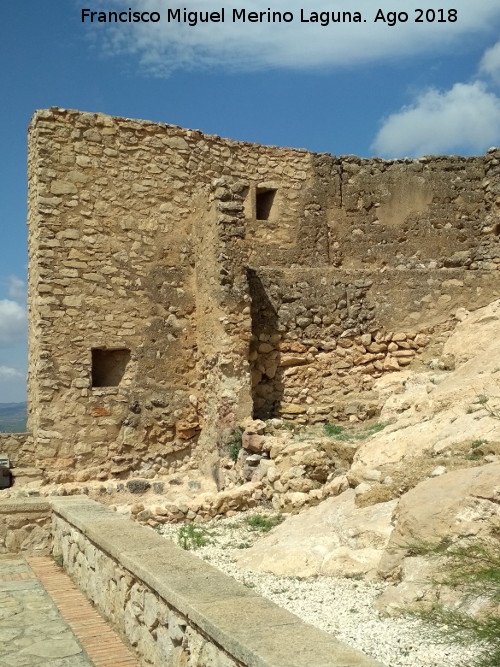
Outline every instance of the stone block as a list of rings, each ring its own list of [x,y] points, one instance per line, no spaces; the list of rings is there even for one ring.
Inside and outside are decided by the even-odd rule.
[[[251,452],[258,453],[262,451],[265,438],[261,435],[253,434],[244,432],[242,436],[242,447],[246,450]]]
[[[129,492],[134,494],[143,493],[147,491],[152,486],[149,482],[143,479],[133,479],[126,482],[126,487]]]

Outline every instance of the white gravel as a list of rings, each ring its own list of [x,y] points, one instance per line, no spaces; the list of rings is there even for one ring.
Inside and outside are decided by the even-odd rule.
[[[240,548],[248,548],[265,534],[248,526],[247,520],[257,512],[252,511],[239,513],[235,516],[194,525],[201,530],[209,541],[208,545],[193,548],[191,552],[245,585],[311,624],[334,635],[339,639],[384,663],[388,667],[446,667],[469,666],[477,653],[477,648],[452,645],[438,641],[423,624],[414,619],[404,618],[390,618],[381,616],[373,606],[374,601],[387,585],[382,582],[368,582],[347,578],[322,577],[303,579],[296,577],[280,577],[268,574],[258,574],[242,570],[234,560]],[[180,524],[166,524],[157,529],[164,536],[177,542]],[[274,515],[259,509],[259,515]]]

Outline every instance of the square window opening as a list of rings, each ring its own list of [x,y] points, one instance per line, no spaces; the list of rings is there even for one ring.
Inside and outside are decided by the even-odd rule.
[[[275,189],[267,189],[263,190],[256,190],[256,220],[268,220],[270,216],[271,211],[274,201],[277,190]]]
[[[105,349],[95,348],[91,350],[91,371],[92,387],[114,387],[119,385],[125,372],[127,365],[130,360],[131,353],[129,349]]]

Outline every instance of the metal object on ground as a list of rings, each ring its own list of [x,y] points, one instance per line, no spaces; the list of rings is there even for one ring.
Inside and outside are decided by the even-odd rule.
[[[0,454],[0,488],[9,488],[11,485],[11,480],[10,461],[8,456],[4,454]]]

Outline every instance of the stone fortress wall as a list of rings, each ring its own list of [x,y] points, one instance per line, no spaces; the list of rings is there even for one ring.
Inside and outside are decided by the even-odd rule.
[[[217,462],[219,433],[251,417],[282,417],[302,423],[374,416],[378,404],[372,389],[375,378],[416,362],[431,338],[459,307],[474,309],[498,298],[500,285],[500,149],[492,149],[480,157],[439,156],[391,161],[334,156],[227,140],[170,125],[53,108],[36,112],[29,130],[29,429],[34,435],[30,462],[56,482],[126,476],[148,462],[157,473],[172,471],[188,462],[209,469]]]

